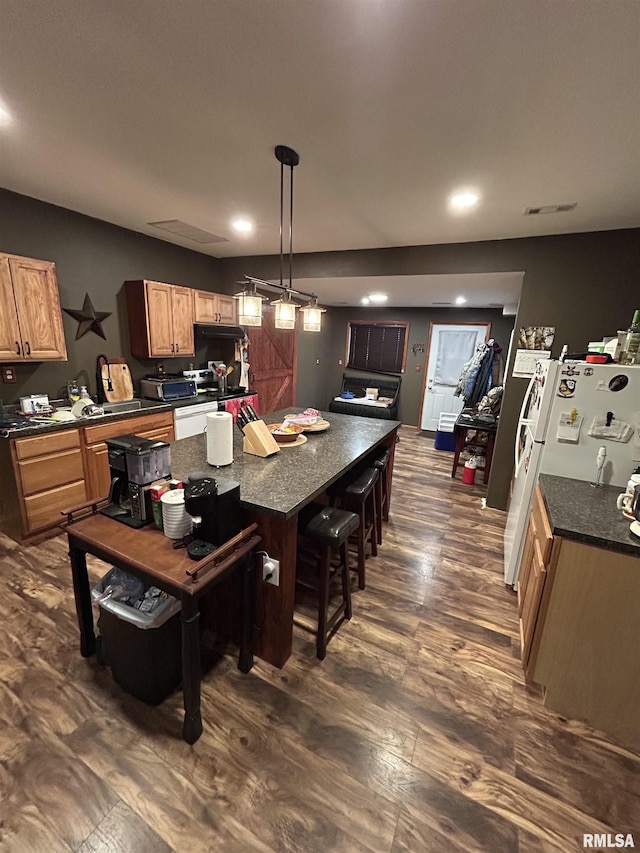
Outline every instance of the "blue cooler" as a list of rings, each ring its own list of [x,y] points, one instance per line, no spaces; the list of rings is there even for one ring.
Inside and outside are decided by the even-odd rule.
[[[442,413],[439,418],[438,427],[436,431],[435,444],[435,450],[454,451],[455,447],[454,430],[455,421],[457,420],[458,415],[454,413]]]

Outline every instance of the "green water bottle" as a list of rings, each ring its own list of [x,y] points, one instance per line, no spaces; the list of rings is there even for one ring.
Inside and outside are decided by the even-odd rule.
[[[634,313],[631,325],[627,330],[626,336],[621,349],[619,360],[620,365],[632,365],[640,362],[640,309],[637,309]]]

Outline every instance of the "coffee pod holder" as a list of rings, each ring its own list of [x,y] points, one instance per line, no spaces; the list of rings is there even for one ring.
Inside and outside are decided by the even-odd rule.
[[[243,452],[265,458],[280,451],[279,446],[269,431],[265,422],[261,420],[249,422],[243,429],[244,438],[243,441]]]

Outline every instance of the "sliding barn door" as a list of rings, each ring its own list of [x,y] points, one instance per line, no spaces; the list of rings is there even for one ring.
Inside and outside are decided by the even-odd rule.
[[[275,308],[264,305],[263,310],[263,322],[261,327],[251,327],[247,329],[249,338],[250,388],[258,394],[260,410],[261,414],[293,406],[295,402],[296,374],[297,330],[277,330],[274,325]]]

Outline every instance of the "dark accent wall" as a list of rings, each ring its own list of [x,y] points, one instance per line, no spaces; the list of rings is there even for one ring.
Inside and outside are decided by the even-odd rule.
[[[394,322],[409,322],[406,368],[402,378],[399,400],[399,418],[403,424],[419,427],[425,367],[428,350],[430,323],[491,323],[491,334],[502,347],[506,358],[510,335],[515,317],[503,317],[501,309],[435,309],[423,308],[387,309],[341,308],[331,310],[334,316],[332,338],[332,357],[331,385],[329,389],[329,400],[339,392],[343,372],[355,375],[367,375],[366,372],[346,369],[338,363],[340,359],[344,361],[346,351],[348,322],[358,320]],[[411,348],[414,343],[422,343],[426,349],[424,353],[413,354]]]
[[[640,306],[640,229],[621,230],[481,242],[297,255],[294,262],[295,275],[301,277],[402,275],[518,271],[525,273],[519,309],[513,326],[548,325],[557,328],[552,355],[557,358],[564,343],[572,350],[583,349],[588,341],[598,339],[628,325],[634,309]],[[506,508],[512,471],[513,445],[518,415],[527,380],[511,378],[507,381],[488,492],[488,503],[493,507]],[[265,278],[278,276],[278,257],[221,259],[221,282],[228,284],[246,272]],[[299,342],[300,359],[304,359],[308,338],[301,335]],[[342,333],[334,326],[337,341]],[[333,352],[332,359],[343,357]]]
[[[56,394],[70,378],[78,376],[95,390],[94,369],[96,354],[127,357],[135,379],[154,368],[156,363],[131,360],[122,283],[125,279],[148,278],[233,294],[238,279],[246,273],[265,278],[279,277],[279,256],[216,259],[45,203],[0,189],[0,250],[56,262],[62,307],[79,308],[88,291],[97,310],[114,312],[104,323],[107,342],[91,333],[75,342],[77,323],[65,314],[64,323],[69,362],[17,366],[18,383],[0,386],[0,397],[11,403],[23,394],[41,392]],[[584,348],[587,342],[626,327],[640,300],[640,229],[466,243],[296,255],[294,269],[298,277],[402,275],[524,271],[523,288],[515,326],[550,325],[557,328],[553,353],[556,357],[565,342],[571,350]],[[300,405],[325,405],[339,384],[346,331],[346,309],[332,310],[322,317],[326,331],[319,335],[299,331],[297,387],[297,400]],[[512,448],[519,409],[527,380],[510,378],[507,382],[488,493],[488,504],[505,509],[512,470]],[[213,344],[200,340],[195,358],[166,360],[167,369],[181,371],[192,361],[197,366],[214,357],[228,358],[221,343]],[[417,422],[417,381],[410,382],[407,373],[402,415],[409,422]],[[430,316],[427,311],[421,321],[426,325]],[[419,340],[412,328],[411,343]]]
[[[76,342],[77,321],[63,313],[68,362],[16,364],[17,384],[0,385],[0,398],[7,403],[16,402],[20,396],[38,392],[56,396],[64,389],[68,380],[77,377],[95,391],[95,360],[99,353],[127,358],[135,381],[156,368],[156,359],[143,362],[131,358],[126,309],[122,285],[125,280],[146,278],[208,290],[222,292],[217,259],[40,201],[0,189],[0,251],[55,262],[62,308],[82,308],[85,294],[89,292],[95,310],[113,312],[103,323],[106,341],[90,331]],[[195,358],[164,360],[165,369],[178,372],[188,367],[190,362],[200,364],[208,358],[219,358],[229,343],[199,341]]]

